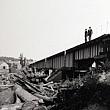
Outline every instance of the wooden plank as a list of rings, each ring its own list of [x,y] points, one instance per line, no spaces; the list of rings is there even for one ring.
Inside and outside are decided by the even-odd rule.
[[[37,97],[36,97],[22,88],[22,87],[16,84],[15,86],[16,88],[15,93],[17,94],[19,98],[26,102],[27,101],[34,101],[32,100],[36,101],[37,105],[38,103],[39,100],[41,100]]]

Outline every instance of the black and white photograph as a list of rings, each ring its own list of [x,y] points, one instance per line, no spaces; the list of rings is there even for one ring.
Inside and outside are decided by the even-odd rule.
[[[0,110],[110,110],[110,1],[108,0],[0,0]]]

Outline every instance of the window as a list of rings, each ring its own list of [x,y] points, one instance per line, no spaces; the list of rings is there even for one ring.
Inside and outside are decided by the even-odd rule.
[[[3,65],[3,69],[6,69],[5,65],[4,67]]]

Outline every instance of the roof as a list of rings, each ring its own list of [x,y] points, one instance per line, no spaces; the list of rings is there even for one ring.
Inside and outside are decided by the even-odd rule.
[[[0,61],[0,66],[2,63],[6,63],[8,65],[5,61]]]
[[[64,51],[63,51],[61,52],[60,52],[51,56],[47,57],[47,59],[59,56],[60,55],[64,55]]]
[[[110,34],[105,34],[101,36],[88,42],[84,43],[81,44],[66,50],[66,54],[67,53],[74,51],[78,49],[82,49],[83,48],[91,45],[96,44],[99,42],[101,42],[105,40],[109,40],[108,39],[110,40]],[[64,55],[64,51],[63,51],[61,52],[60,52],[51,56],[47,57],[46,59],[52,58],[60,55]],[[43,60],[40,60],[31,64],[32,65],[36,64],[36,63],[44,61],[45,63],[45,59],[41,59]]]
[[[84,43],[81,44],[67,50],[65,51],[68,53],[72,51],[76,51],[75,50],[83,48],[97,43],[105,40],[105,39],[109,39],[110,41],[110,34],[105,34],[101,36],[88,42]]]
[[[30,66],[35,65],[37,63],[41,62],[45,62],[45,59],[42,59],[40,60],[30,64]]]

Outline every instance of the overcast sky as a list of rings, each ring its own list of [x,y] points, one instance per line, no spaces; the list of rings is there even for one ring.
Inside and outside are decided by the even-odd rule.
[[[91,26],[93,30],[93,34],[92,39],[96,38],[103,34],[108,33],[110,32],[110,0],[0,0],[0,56],[6,56],[19,57],[19,54],[22,53],[28,58],[31,58],[37,60],[48,57],[49,56],[77,45],[83,43],[84,43],[84,30],[90,26]]]

